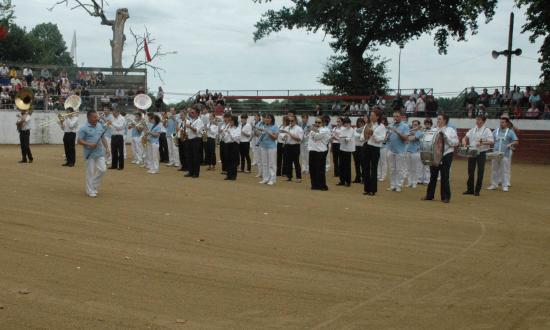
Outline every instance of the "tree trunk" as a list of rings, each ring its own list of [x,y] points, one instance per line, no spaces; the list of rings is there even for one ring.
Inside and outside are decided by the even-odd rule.
[[[362,86],[363,80],[362,74],[363,70],[364,63],[363,56],[364,50],[359,49],[355,48],[356,49],[348,49],[348,54],[350,62],[351,70],[351,84],[349,94],[352,95],[361,95],[363,91],[368,87],[366,86]]]
[[[125,40],[126,39],[124,34],[125,24],[126,20],[129,18],[129,14],[127,8],[117,9],[115,20],[112,25],[113,35],[113,39],[111,40],[112,54],[112,68],[122,68],[122,54],[124,46]],[[122,72],[118,72],[115,74],[122,74]]]

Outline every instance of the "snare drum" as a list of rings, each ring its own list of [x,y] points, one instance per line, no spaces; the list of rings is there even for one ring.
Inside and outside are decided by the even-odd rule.
[[[444,148],[444,137],[442,132],[436,131],[426,131],[421,139],[420,148],[420,152],[421,160],[424,165],[439,166],[441,162],[443,156]]]
[[[470,148],[469,146],[463,146],[458,149],[458,155],[462,157],[471,158],[476,158],[478,155],[479,157],[479,150],[474,148]]]
[[[499,160],[503,158],[504,158],[504,152],[495,151],[493,152],[489,152],[485,155],[487,155],[487,159],[492,160]]]

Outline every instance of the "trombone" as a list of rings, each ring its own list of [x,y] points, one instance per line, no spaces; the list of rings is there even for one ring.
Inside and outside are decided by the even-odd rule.
[[[58,113],[56,119],[51,119],[40,123],[39,127],[42,128],[48,127],[54,124],[59,121],[59,122],[63,123],[63,121],[76,115],[78,115],[80,106],[82,102],[81,97],[77,95],[73,95],[68,97],[64,104],[64,110],[72,109],[73,111],[62,114]]]

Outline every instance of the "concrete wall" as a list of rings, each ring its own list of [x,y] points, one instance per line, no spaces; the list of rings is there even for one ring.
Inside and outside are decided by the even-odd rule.
[[[51,112],[43,112],[35,111],[32,116],[31,133],[31,144],[62,144],[62,139],[63,133],[58,124],[52,125],[46,128],[39,128],[40,123],[47,120],[55,118],[55,113]],[[15,124],[17,111],[0,111],[0,144],[19,144],[19,139]],[[513,120],[514,124],[523,131],[550,131],[550,120]],[[475,119],[451,119],[451,124],[459,129],[472,128],[475,124]],[[486,125],[490,128],[495,128],[499,125],[499,121],[495,119],[490,119]],[[80,113],[79,120],[81,125],[86,122],[86,117],[85,113]],[[276,122],[280,124],[282,117],[277,115]],[[352,117],[352,123],[355,123],[356,117]],[[332,121],[336,122],[336,117],[332,117]],[[309,120],[313,123],[313,117]]]

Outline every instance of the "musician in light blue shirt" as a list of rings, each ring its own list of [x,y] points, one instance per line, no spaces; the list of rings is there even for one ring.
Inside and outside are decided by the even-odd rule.
[[[161,134],[162,130],[161,118],[157,115],[149,112],[148,116],[149,126],[148,124],[147,139],[147,147],[146,168],[148,168],[148,174],[159,174],[159,138]]]
[[[402,115],[400,111],[394,111],[393,117],[394,121],[392,125],[388,128],[389,133],[388,140],[388,160],[390,164],[390,170],[391,182],[389,191],[401,192],[402,185],[406,176],[406,154],[409,130],[408,125],[402,122]]]
[[[262,184],[274,185],[276,181],[277,157],[277,147],[278,129],[275,123],[275,117],[271,114],[267,114],[264,118],[263,132],[259,139],[259,143],[262,165],[262,176],[263,180],[259,182]]]
[[[502,189],[505,193],[509,191],[510,181],[510,169],[511,165],[510,158],[514,147],[519,144],[518,138],[513,129],[509,129],[510,122],[509,118],[504,117],[500,119],[500,127],[493,131],[494,144],[493,147],[493,153],[497,153],[495,158],[492,161],[492,168],[491,185],[487,188],[487,190],[496,190],[500,182],[502,185]]]
[[[168,151],[169,161],[167,165],[168,166],[181,167],[180,162],[179,149],[173,137],[176,132],[176,128],[178,127],[178,121],[179,119],[175,108],[170,108],[170,111],[168,117],[166,129],[166,133],[168,146]]]
[[[97,111],[91,110],[87,114],[87,122],[78,132],[78,144],[84,146],[84,157],[86,161],[86,191],[87,195],[94,198],[97,197],[99,187],[106,170],[106,165],[105,156],[110,154],[109,145],[104,135],[109,128],[98,122],[99,118]]]
[[[420,142],[424,134],[418,120],[413,120],[412,124],[412,128],[409,132],[409,142],[407,145],[407,168],[408,188],[416,188],[419,179],[422,175],[423,165],[421,161],[420,152]]]

